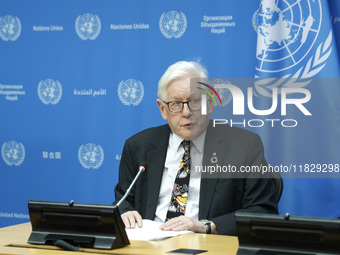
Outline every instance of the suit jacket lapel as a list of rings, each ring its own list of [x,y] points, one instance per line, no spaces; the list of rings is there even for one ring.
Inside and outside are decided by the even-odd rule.
[[[156,211],[157,204],[161,182],[163,173],[166,156],[168,144],[169,139],[170,129],[167,124],[159,133],[154,139],[152,142],[154,146],[154,150],[147,152],[147,156],[148,168],[146,171],[148,171],[148,176],[147,189],[145,189],[149,191],[147,195],[147,205],[146,218],[153,219]]]
[[[205,140],[203,158],[203,167],[214,166],[219,163],[224,161],[225,154],[226,150],[226,145],[223,138],[214,132],[211,122],[208,128]],[[206,174],[202,173],[200,193],[199,210],[199,219],[207,219],[209,211],[211,202],[213,197],[219,174],[215,175],[217,177],[213,179],[209,173]],[[218,159],[217,163],[212,163],[211,160],[214,156]]]

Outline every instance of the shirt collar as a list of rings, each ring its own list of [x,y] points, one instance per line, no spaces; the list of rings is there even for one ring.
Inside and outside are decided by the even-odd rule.
[[[199,153],[203,153],[204,148],[204,144],[206,133],[206,129],[202,134],[195,139],[191,141],[194,146],[196,147],[199,152]],[[181,144],[184,139],[178,135],[172,132],[171,131],[170,138],[170,143],[177,152],[180,147],[181,147]]]

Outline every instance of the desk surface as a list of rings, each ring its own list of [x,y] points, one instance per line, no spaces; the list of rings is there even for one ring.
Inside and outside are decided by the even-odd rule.
[[[183,235],[158,241],[137,241],[131,240],[129,245],[123,248],[111,250],[104,250],[84,249],[84,250],[93,254],[140,254],[144,255],[161,254],[176,254],[167,252],[182,248],[192,249],[207,250],[207,252],[201,253],[203,255],[208,254],[212,254],[216,255],[220,254],[229,255],[234,255],[237,253],[238,245],[238,237],[200,234],[187,234]],[[31,223],[25,223],[0,229],[0,255],[9,254],[19,254],[50,255],[56,255],[61,253],[64,254],[76,254],[73,252],[69,252],[59,249],[58,247],[41,245],[41,246],[27,244],[27,241],[31,233]]]

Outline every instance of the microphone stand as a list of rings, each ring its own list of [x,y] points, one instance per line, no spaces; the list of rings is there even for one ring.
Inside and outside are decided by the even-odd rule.
[[[129,187],[122,198],[120,199],[116,205],[118,208],[119,206],[126,198],[129,194],[131,190],[138,178],[140,174],[144,171],[145,171],[145,166],[141,165],[139,168],[139,170],[137,174],[133,180]]]

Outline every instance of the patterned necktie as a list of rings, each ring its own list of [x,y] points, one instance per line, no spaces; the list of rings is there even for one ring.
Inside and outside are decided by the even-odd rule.
[[[190,141],[184,139],[181,144],[185,151],[181,161],[180,165],[175,181],[167,214],[165,222],[172,218],[180,216],[185,214],[186,204],[187,204],[188,190],[189,183],[190,177],[190,164],[191,166],[190,157]]]

